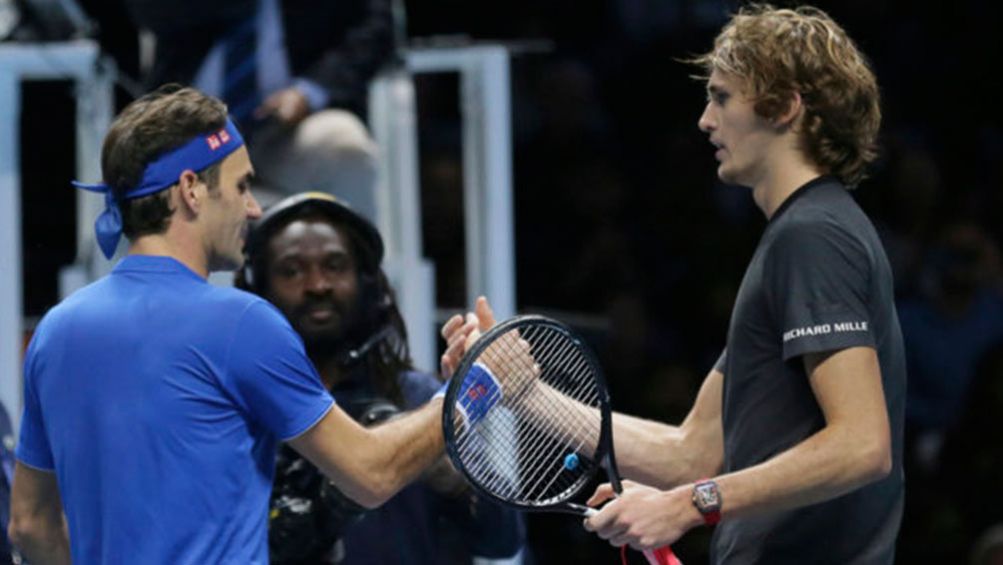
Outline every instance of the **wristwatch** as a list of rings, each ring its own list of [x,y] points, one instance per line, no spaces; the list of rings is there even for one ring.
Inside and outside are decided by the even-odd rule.
[[[712,480],[708,479],[704,479],[697,482],[694,486],[692,492],[692,502],[696,509],[702,514],[705,524],[710,525],[715,525],[721,520],[721,507],[722,501],[717,484]]]

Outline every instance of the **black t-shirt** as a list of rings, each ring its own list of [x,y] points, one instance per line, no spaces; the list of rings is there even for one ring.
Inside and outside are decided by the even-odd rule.
[[[903,342],[893,298],[893,280],[890,266],[874,227],[838,179],[821,177],[802,186],[784,202],[768,224],[743,279],[732,314],[726,350],[717,366],[724,374],[722,415],[726,472],[736,471],[761,463],[805,440],[824,426],[824,418],[811,389],[801,356],[807,353],[833,351],[855,346],[871,347],[877,351],[892,433],[893,469],[887,478],[832,500],[799,509],[725,520],[716,528],[712,562],[731,565],[748,563],[891,564],[903,506],[902,438],[906,374]]]

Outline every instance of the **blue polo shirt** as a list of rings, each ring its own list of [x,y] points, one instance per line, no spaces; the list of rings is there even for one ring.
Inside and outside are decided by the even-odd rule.
[[[25,408],[16,456],[23,465],[55,471],[68,523],[73,563],[141,563],[146,564],[267,563],[267,514],[277,443],[305,432],[327,413],[333,403],[306,355],[301,340],[278,310],[256,296],[235,289],[215,287],[173,258],[135,255],[124,258],[110,275],[73,294],[44,316],[29,346],[25,362]]]

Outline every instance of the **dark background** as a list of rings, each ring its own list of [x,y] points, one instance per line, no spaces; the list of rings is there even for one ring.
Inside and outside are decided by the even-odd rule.
[[[575,320],[601,354],[617,409],[678,424],[685,414],[701,380],[720,351],[738,282],[765,223],[746,190],[717,183],[712,148],[695,124],[704,106],[704,89],[678,59],[707,50],[734,3],[723,0],[595,0],[507,1],[411,0],[406,3],[408,41],[426,43],[435,36],[532,44],[514,56],[512,74],[518,308],[524,311],[556,310]],[[910,377],[906,516],[898,547],[900,563],[966,563],[977,537],[1001,519],[1003,367],[997,348],[1003,341],[1003,301],[998,244],[1003,233],[1003,118],[998,92],[1000,2],[972,0],[930,4],[888,0],[817,2],[845,27],[872,61],[883,93],[882,156],[855,194],[880,230],[895,269],[900,314],[909,349]],[[73,209],[73,92],[66,82],[25,83],[22,141],[26,315],[35,319],[55,303],[57,268],[72,261],[75,217]],[[425,254],[436,263],[440,307],[464,307],[460,138],[456,76],[418,76]],[[541,563],[612,563],[618,552],[582,531],[577,519],[536,514],[530,518],[531,556]],[[99,38],[127,76],[137,76],[136,35],[118,2],[80,2],[100,26]],[[705,562],[708,531],[690,533],[677,547],[685,563]],[[119,90],[120,106],[131,100],[125,89]]]

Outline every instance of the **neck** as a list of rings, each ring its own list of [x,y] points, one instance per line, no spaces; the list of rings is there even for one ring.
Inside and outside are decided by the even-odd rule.
[[[163,256],[174,258],[202,277],[207,278],[209,273],[208,260],[201,245],[181,240],[166,234],[145,235],[135,239],[130,246],[128,254]]]
[[[800,187],[823,174],[819,167],[808,163],[800,159],[768,169],[761,180],[753,184],[753,196],[754,200],[767,219],[771,218],[787,198]]]

